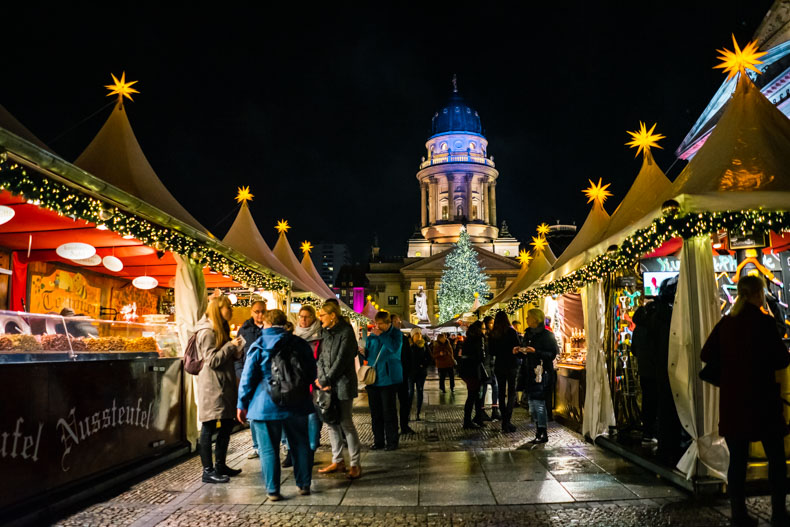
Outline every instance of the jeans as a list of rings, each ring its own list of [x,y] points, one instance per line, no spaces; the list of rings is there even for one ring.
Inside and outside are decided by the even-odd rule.
[[[499,390],[499,400],[500,412],[502,415],[502,420],[503,424],[510,423],[516,398],[516,385],[517,371],[511,371],[509,372],[497,372],[496,374]]]
[[[391,385],[389,386],[367,386],[368,397],[371,415],[371,422],[374,439],[374,445],[379,446],[385,445],[385,439],[387,446],[397,447],[398,443],[398,426],[396,406],[396,391],[399,385]]]
[[[744,439],[735,439],[724,437],[730,452],[730,458],[728,470],[728,491],[733,514],[746,514],[745,495],[745,485],[748,457],[749,441]],[[786,462],[783,437],[778,434],[773,437],[763,439],[762,444],[768,459],[769,480],[771,491],[772,512],[775,517],[784,514],[786,493]]]
[[[410,382],[407,377],[397,388],[397,396],[399,407],[400,429],[402,431],[408,428],[408,424],[410,419],[410,414],[412,402],[412,399],[409,393]]]
[[[216,446],[216,461],[218,465],[224,465],[226,461],[226,457],[230,440],[231,433],[234,423],[234,419],[221,419],[219,428],[217,428],[217,420],[208,421],[202,423],[201,431],[199,441],[199,451],[203,468],[210,468],[215,466],[212,460],[212,434],[217,431]]]
[[[546,403],[545,399],[537,399],[529,398],[529,406],[530,414],[536,422],[537,427],[540,428],[547,429],[547,425],[548,419]]]
[[[454,389],[455,383],[454,367],[447,368],[438,368],[439,376],[440,390],[445,393],[445,378],[449,377],[449,382],[451,391],[455,390]]]
[[[424,386],[426,381],[426,377],[425,375],[415,378],[411,377],[409,379],[409,397],[413,400],[416,391],[416,417],[419,419],[424,396]]]
[[[317,413],[312,413],[308,415],[308,436],[311,450],[315,451],[320,445],[321,431],[323,423]],[[289,450],[291,450],[286,436],[284,432],[281,438],[281,443]],[[253,447],[257,450],[254,434],[253,436]]]
[[[252,433],[256,436],[258,445],[263,479],[269,494],[277,494],[280,490],[281,472],[280,459],[280,439],[284,431],[290,445],[294,471],[294,478],[298,488],[310,488],[313,462],[313,451],[309,448],[307,415],[295,415],[282,420],[272,420],[264,421],[254,420],[250,421]]]
[[[340,463],[344,461],[343,456],[343,451],[344,443],[347,441],[351,466],[359,466],[361,453],[361,445],[358,434],[352,419],[352,415],[353,399],[336,401],[340,418],[340,424],[328,424],[331,446],[333,457],[332,459],[333,463]]]

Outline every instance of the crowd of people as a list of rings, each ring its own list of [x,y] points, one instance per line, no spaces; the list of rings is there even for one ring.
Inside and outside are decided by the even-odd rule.
[[[234,309],[226,296],[212,296],[205,315],[197,324],[192,340],[203,365],[197,376],[199,420],[201,424],[199,447],[205,483],[225,483],[242,471],[227,466],[226,459],[230,436],[236,421],[250,426],[253,446],[248,458],[260,458],[263,479],[270,501],[280,500],[281,467],[292,467],[299,495],[309,495],[315,454],[320,442],[322,428],[326,424],[332,451],[332,462],[318,469],[319,474],[344,473],[349,480],[362,477],[360,438],[352,417],[353,402],[359,393],[358,365],[365,365],[374,372],[365,383],[373,436],[372,450],[397,450],[402,434],[416,434],[410,426],[413,407],[415,421],[421,421],[426,378],[432,365],[438,369],[441,393],[454,392],[456,371],[467,387],[463,428],[478,429],[490,421],[500,421],[502,431],[509,434],[516,429],[512,422],[517,390],[525,394],[538,429],[533,443],[547,442],[546,394],[552,383],[553,361],[557,353],[557,342],[544,325],[544,314],[536,308],[528,312],[526,332],[521,335],[503,312],[470,325],[464,338],[440,333],[432,343],[419,327],[404,333],[401,317],[382,310],[376,314],[369,334],[360,340],[334,298],[327,301],[316,311],[312,306],[302,306],[294,326],[280,309],[267,309],[263,300],[250,305],[250,315],[232,339],[229,323]],[[490,387],[492,400],[490,415],[483,408]],[[283,446],[286,453],[281,463],[280,456]],[[211,441],[216,433],[214,453]],[[331,401],[322,406],[319,399]]]

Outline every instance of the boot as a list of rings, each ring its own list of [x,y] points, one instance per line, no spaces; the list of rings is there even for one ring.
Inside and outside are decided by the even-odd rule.
[[[478,426],[480,428],[486,427],[485,426],[485,419],[479,414],[477,414],[472,420],[472,422]]]
[[[539,444],[544,443],[548,441],[547,434],[547,430],[539,426],[536,431],[536,437],[528,443],[533,444]]]
[[[243,471],[240,469],[233,469],[222,463],[217,462],[215,470],[217,474],[230,477],[234,477],[240,474]]]
[[[288,468],[293,466],[292,456],[291,455],[291,451],[287,449],[287,452],[282,462],[281,466],[284,468]]]
[[[489,422],[493,420],[491,416],[487,414],[484,410],[480,410],[480,412],[476,415],[475,419],[479,419],[481,421]]]
[[[202,482],[207,483],[226,483],[229,481],[229,477],[226,475],[222,475],[218,474],[213,467],[207,467],[203,469]]]
[[[502,418],[502,414],[501,414],[498,406],[494,406],[492,410],[491,416],[491,420],[495,421],[497,420],[501,420]]]
[[[463,423],[463,429],[469,430],[478,429],[482,426],[473,421],[468,419],[465,419]]]

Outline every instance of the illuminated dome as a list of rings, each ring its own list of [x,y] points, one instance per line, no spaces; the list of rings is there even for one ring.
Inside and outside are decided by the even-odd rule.
[[[432,120],[432,136],[454,132],[464,132],[478,134],[482,134],[482,130],[480,118],[477,112],[466,103],[462,97],[458,94],[457,87],[454,87],[453,92],[447,103],[435,114]]]

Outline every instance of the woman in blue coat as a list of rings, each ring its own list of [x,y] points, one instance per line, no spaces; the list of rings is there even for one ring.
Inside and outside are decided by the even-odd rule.
[[[290,339],[287,351],[296,355],[309,383],[317,377],[316,363],[309,345],[302,339],[287,333],[284,327],[287,320],[285,314],[280,310],[275,309],[264,313],[264,327],[259,338],[249,349],[242,374],[237,405],[237,419],[243,423],[249,418],[252,432],[257,440],[263,476],[270,502],[282,500],[280,492],[281,470],[279,457],[281,437],[284,431],[289,443],[294,469],[294,477],[300,495],[310,495],[313,454],[308,437],[308,416],[314,409],[309,393],[309,384],[305,387],[307,395],[302,402],[289,406],[282,406],[275,403],[268,389],[272,376],[272,352],[279,341],[284,338]]]
[[[379,449],[394,450],[398,448],[398,416],[396,406],[396,396],[398,387],[403,381],[401,354],[403,340],[401,331],[392,324],[389,312],[380,310],[374,317],[375,326],[367,340],[365,350],[365,358],[368,365],[374,368],[376,372],[376,381],[367,387],[371,417],[371,422],[374,438],[374,443],[371,448],[375,450]]]

